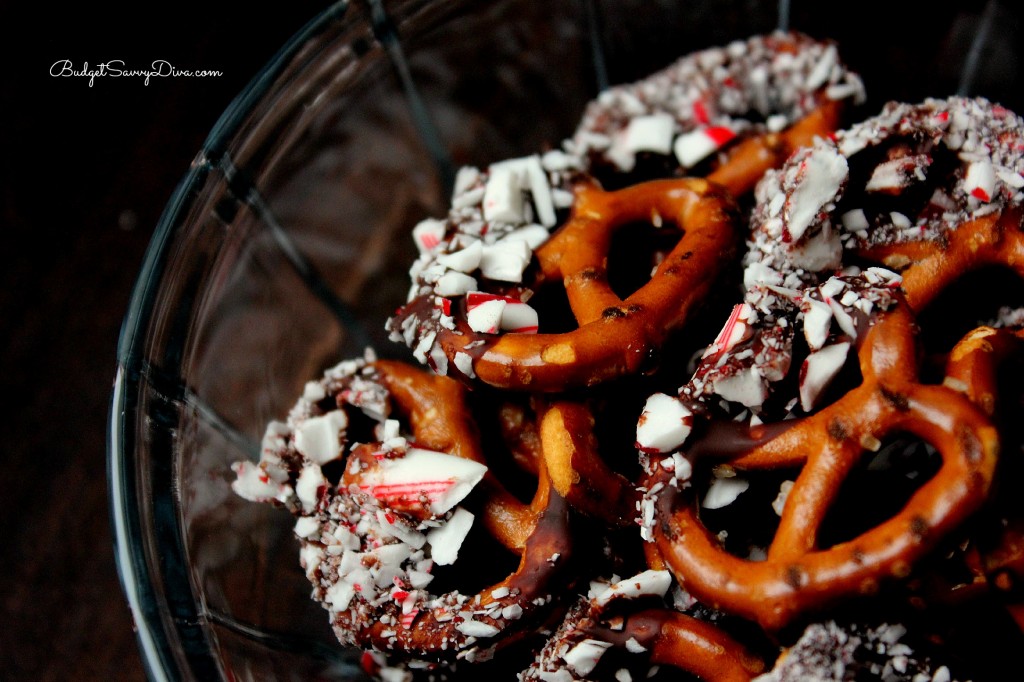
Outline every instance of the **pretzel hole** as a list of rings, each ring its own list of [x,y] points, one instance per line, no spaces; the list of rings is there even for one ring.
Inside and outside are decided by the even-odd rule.
[[[848,541],[898,515],[914,493],[936,474],[942,464],[942,458],[934,447],[912,435],[897,433],[878,442],[865,437],[866,445],[877,445],[877,452],[865,451],[857,464],[846,477],[819,530],[818,547],[825,548]],[[929,531],[923,525],[918,532],[925,534]]]
[[[849,158],[850,174],[846,193],[838,203],[834,215],[842,215],[852,209],[862,209],[870,223],[885,226],[892,226],[891,213],[897,212],[914,221],[921,217],[939,217],[944,209],[931,200],[937,189],[954,187],[955,173],[964,164],[956,155],[944,146],[924,146],[907,137],[894,137],[888,143],[864,150]],[[867,191],[866,187],[880,164],[895,161],[900,158],[911,159],[923,155],[931,161],[918,171],[910,170],[910,174],[923,173],[925,179],[913,178],[897,189]],[[896,228],[882,226],[880,232]]]
[[[579,328],[573,313],[563,284],[559,282],[545,282],[529,300],[529,305],[537,311],[539,323],[538,332],[548,334],[558,334],[570,332]]]
[[[678,225],[664,217],[659,226],[647,221],[629,222],[618,227],[612,236],[607,265],[608,282],[615,294],[624,300],[637,291],[649,281],[655,269],[680,240],[683,232]]]
[[[928,353],[946,353],[967,333],[982,324],[990,324],[1000,316],[1000,309],[1005,307],[1011,309],[1024,307],[1024,279],[1011,269],[1001,266],[989,266],[965,274],[939,294],[918,316],[918,323],[921,329],[920,337]]]
[[[767,550],[777,530],[779,517],[773,509],[773,504],[779,495],[785,481],[795,479],[799,472],[792,470],[741,471],[736,473],[735,479],[745,481],[750,485],[730,503],[718,508],[709,508],[705,506],[710,488],[719,484],[711,463],[704,463],[695,470],[693,479],[700,520],[710,532],[717,535],[724,550],[737,557],[757,561],[764,560]]]

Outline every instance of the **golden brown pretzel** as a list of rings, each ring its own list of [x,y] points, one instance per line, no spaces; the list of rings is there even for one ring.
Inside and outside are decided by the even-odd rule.
[[[476,424],[469,411],[465,386],[453,379],[435,375],[401,362],[380,360],[374,363],[380,381],[406,413],[418,444],[430,449],[448,453],[486,465]],[[530,504],[525,504],[509,492],[492,472],[488,471],[481,483],[484,489],[483,522],[489,533],[504,546],[520,552],[535,529],[538,518],[548,504],[547,470],[542,466],[538,470],[539,481],[536,493]]]
[[[506,334],[498,336],[473,332],[464,321],[458,321],[458,330],[438,329],[437,338],[449,359],[462,352],[471,356],[473,370],[479,379],[492,386],[541,392],[559,391],[571,386],[586,386],[638,371],[672,331],[679,328],[707,293],[736,248],[735,206],[724,190],[702,179],[657,180],[609,193],[589,184],[578,187],[570,221],[536,252],[543,281],[562,281],[579,327],[564,334]],[[685,232],[676,246],[661,262],[647,284],[623,300],[612,289],[607,280],[607,259],[613,233],[636,221],[651,221],[654,214]]]
[[[535,622],[539,612],[547,612],[552,599],[563,586],[558,585],[570,560],[572,545],[568,505],[550,486],[545,474],[540,479],[545,504],[525,542],[518,565],[508,577],[479,591],[476,595],[465,595],[455,591],[429,597],[425,608],[408,611],[396,600],[374,605],[359,603],[354,607],[336,612],[332,625],[341,640],[363,647],[371,647],[380,650],[397,649],[407,656],[432,656],[453,658],[456,654],[473,646],[476,639],[486,637],[486,647],[521,635],[528,624]],[[350,456],[367,461],[373,461],[372,446],[360,445]],[[483,626],[485,632],[464,629],[468,619]]]
[[[756,621],[770,631],[781,628],[800,615],[842,598],[876,590],[879,582],[903,574],[939,540],[982,504],[991,482],[998,452],[998,435],[985,416],[966,398],[946,387],[918,384],[913,318],[905,303],[882,315],[868,333],[859,354],[863,383],[827,408],[800,421],[729,462],[736,470],[803,466],[786,501],[780,523],[764,562],[745,561],[726,552],[700,520],[694,508],[671,487],[657,499],[658,511],[654,532],[659,554],[686,589],[703,602]],[[817,548],[817,531],[843,480],[865,450],[876,446],[887,436],[906,432],[934,445],[943,458],[942,468],[912,496],[899,514],[854,539],[828,548]],[[657,473],[644,482],[648,489],[666,475]]]
[[[594,416],[584,404],[567,400],[559,400],[543,408],[540,417],[540,433],[543,455],[554,489],[575,508],[590,516],[601,519],[614,526],[621,526],[632,522],[635,516],[636,505],[639,498],[635,486],[621,474],[611,469],[601,458],[594,432]]]
[[[533,665],[520,679],[526,682],[542,679],[542,672],[553,673],[567,666],[566,654],[581,643],[595,642],[624,651],[619,660],[640,679],[652,666],[671,666],[708,682],[746,682],[764,670],[764,662],[754,655],[742,644],[715,625],[665,607],[644,605],[621,614],[623,607],[616,602],[613,609],[592,599],[583,600],[572,607],[558,630],[538,656]]]
[[[736,197],[750,193],[767,170],[781,166],[790,155],[799,148],[812,144],[816,138],[827,138],[837,129],[841,122],[844,105],[841,101],[820,98],[820,103],[816,109],[781,132],[760,134],[743,140],[727,152],[726,160],[706,176],[708,180],[724,186]]]
[[[908,301],[914,310],[920,311],[951,283],[968,272],[985,266],[996,265],[1006,266],[1024,277],[1024,234],[1021,209],[1009,208],[970,221],[955,227],[941,240],[911,242],[861,249],[860,255],[896,268],[907,268],[903,275],[903,287]]]

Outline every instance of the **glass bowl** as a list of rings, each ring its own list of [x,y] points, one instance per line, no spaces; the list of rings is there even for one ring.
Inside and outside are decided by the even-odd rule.
[[[455,169],[464,164],[482,165],[554,146],[571,133],[587,101],[608,84],[636,80],[688,52],[787,26],[838,42],[845,60],[863,76],[873,111],[889,98],[910,101],[956,93],[984,95],[1021,112],[1016,11],[991,2],[983,8],[940,8],[933,3],[781,3],[732,0],[680,2],[573,0],[471,2],[467,0],[336,2],[314,18],[252,81],[222,116],[174,194],[155,231],[123,328],[110,420],[109,476],[118,565],[151,679],[363,679],[356,653],[338,646],[300,568],[289,514],[237,498],[230,490],[232,461],[255,458],[266,422],[283,417],[307,382],[340,359],[359,355],[368,344],[385,357],[405,357],[386,337],[383,321],[407,295],[407,268],[417,255],[409,231],[417,221],[446,211]]]

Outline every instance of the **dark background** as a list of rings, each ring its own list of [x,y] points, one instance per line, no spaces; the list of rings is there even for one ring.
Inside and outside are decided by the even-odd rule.
[[[221,113],[272,55],[327,2],[273,3],[273,11],[233,0],[226,2],[180,2],[169,8],[162,5],[47,5],[26,15],[20,8],[0,3],[0,41],[4,55],[0,95],[0,213],[4,239],[0,254],[0,377],[3,387],[0,495],[0,680],[140,680],[144,678],[129,611],[117,578],[108,514],[105,455],[107,414],[115,368],[118,331],[147,245],[163,207]],[[124,60],[126,68],[147,68],[153,60],[164,59],[180,69],[215,69],[224,75],[210,79],[162,78],[145,85],[137,78],[96,78],[91,88],[86,78],[50,78],[51,64],[70,59],[77,70],[111,60]]]

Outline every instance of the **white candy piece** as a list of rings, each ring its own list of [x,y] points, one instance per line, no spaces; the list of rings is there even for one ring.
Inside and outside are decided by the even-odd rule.
[[[863,209],[853,209],[843,214],[840,219],[843,229],[848,232],[853,233],[863,230],[867,230],[870,226],[870,224]]]
[[[474,522],[474,515],[460,506],[453,514],[449,521],[442,526],[433,529],[427,532],[427,541],[431,547],[431,557],[437,565],[451,565],[457,560],[459,551]]]
[[[591,673],[597,665],[604,652],[611,646],[610,642],[591,639],[585,639],[577,644],[563,655],[563,659],[569,667],[578,675],[585,677]]]
[[[671,573],[666,570],[655,570],[651,569],[642,572],[630,578],[624,579],[609,586],[593,599],[595,606],[604,606],[614,599],[623,598],[637,598],[643,596],[656,596],[663,597],[668,591],[672,583]]]
[[[510,241],[500,241],[491,245],[483,246],[480,264],[481,274],[486,278],[499,281],[510,282],[521,282],[523,272],[529,263],[533,252],[524,240],[512,240]]]
[[[539,328],[539,317],[537,311],[526,303],[506,303],[501,315],[500,326],[501,330],[517,333],[536,333]]]
[[[454,184],[453,193],[453,198],[465,192],[478,181],[481,172],[476,167],[470,166],[463,166],[457,172]]]
[[[468,308],[467,315],[467,322],[472,330],[479,333],[498,333],[503,313],[507,303],[504,299],[494,298]]]
[[[307,539],[317,534],[319,527],[319,522],[314,517],[306,516],[302,516],[297,519],[293,529],[294,534],[300,538]]]
[[[984,202],[991,202],[995,195],[996,183],[995,171],[991,163],[987,161],[974,161],[968,165],[964,180],[964,189],[970,195]]]
[[[767,397],[767,388],[763,379],[756,367],[751,367],[742,370],[729,377],[713,379],[713,388],[715,393],[728,401],[739,403],[747,407],[753,407],[760,406]]]
[[[425,496],[429,501],[429,511],[436,515],[442,515],[459,503],[483,477],[487,470],[485,465],[460,457],[424,449],[412,447],[401,457],[381,460],[379,467],[368,470],[361,476],[359,487],[386,504],[411,503]]]
[[[710,485],[702,503],[703,507],[709,509],[719,509],[729,505],[742,493],[749,488],[749,483],[747,480],[735,477],[729,478],[715,478]]]
[[[495,165],[490,168],[490,174],[487,181],[483,201],[483,212],[485,220],[515,224],[523,222],[523,200],[519,174],[512,167]]]
[[[512,231],[496,242],[496,244],[501,244],[506,242],[521,241],[526,243],[532,255],[532,251],[537,248],[548,240],[550,236],[548,229],[541,225],[535,224],[530,224]]]
[[[691,168],[709,155],[716,151],[735,137],[735,133],[731,129],[724,127],[708,127],[687,132],[677,137],[673,146],[673,150],[678,161],[685,168]]]
[[[473,358],[468,353],[461,351],[455,352],[454,363],[456,367],[462,374],[471,379],[476,376],[473,364]]]
[[[324,464],[338,458],[341,454],[341,432],[348,427],[348,418],[343,410],[334,410],[323,415],[309,418],[304,421],[296,427],[294,441],[296,449],[308,459],[318,464]]]
[[[483,246],[481,242],[477,241],[458,251],[448,254],[442,254],[437,257],[437,262],[446,267],[459,272],[466,273],[471,272],[479,267],[483,252]]]
[[[801,180],[789,198],[786,209],[788,232],[794,241],[800,240],[825,206],[835,199],[848,173],[848,164],[846,158],[837,151],[830,149],[816,149],[803,160],[801,170]]]
[[[469,620],[464,620],[456,625],[456,629],[467,636],[481,638],[488,638],[497,635],[500,631],[497,627],[481,621]]]
[[[522,190],[529,189],[539,221],[543,226],[552,227],[557,223],[551,189],[539,155],[506,160],[491,165],[489,169],[492,176],[510,174],[514,180],[501,179],[501,185],[496,187],[492,198],[495,199],[494,214],[488,214],[488,196],[490,192],[490,181],[484,199],[484,219],[513,223],[523,223],[522,206]],[[513,200],[518,200],[520,208],[518,214],[510,208]],[[506,197],[507,187],[515,186],[515,191]],[[503,219],[497,215],[506,215],[514,219]]]
[[[479,285],[476,279],[469,275],[453,270],[449,270],[439,278],[435,286],[435,291],[438,295],[446,297],[451,297],[463,295],[471,291],[478,289]]]
[[[673,117],[666,113],[660,113],[651,115],[634,117],[626,127],[624,145],[625,149],[632,153],[647,151],[666,155],[672,151],[672,139],[674,123]]]
[[[676,449],[684,443],[692,430],[693,418],[691,410],[676,398],[662,393],[655,393],[648,398],[638,421],[636,433],[636,443],[640,450],[652,453],[665,453]]]
[[[427,253],[437,246],[445,236],[446,229],[446,225],[444,221],[432,218],[428,218],[415,225],[412,231],[413,238],[420,254]]]
[[[801,370],[800,393],[801,406],[806,412],[811,410],[822,392],[841,369],[845,362],[851,345],[848,341],[828,346],[810,354],[805,360]]]
[[[318,500],[318,491],[322,486],[326,486],[327,482],[322,473],[319,465],[314,463],[309,463],[303,467],[296,481],[295,490],[297,496],[301,503],[304,510],[308,512],[314,509]]]

